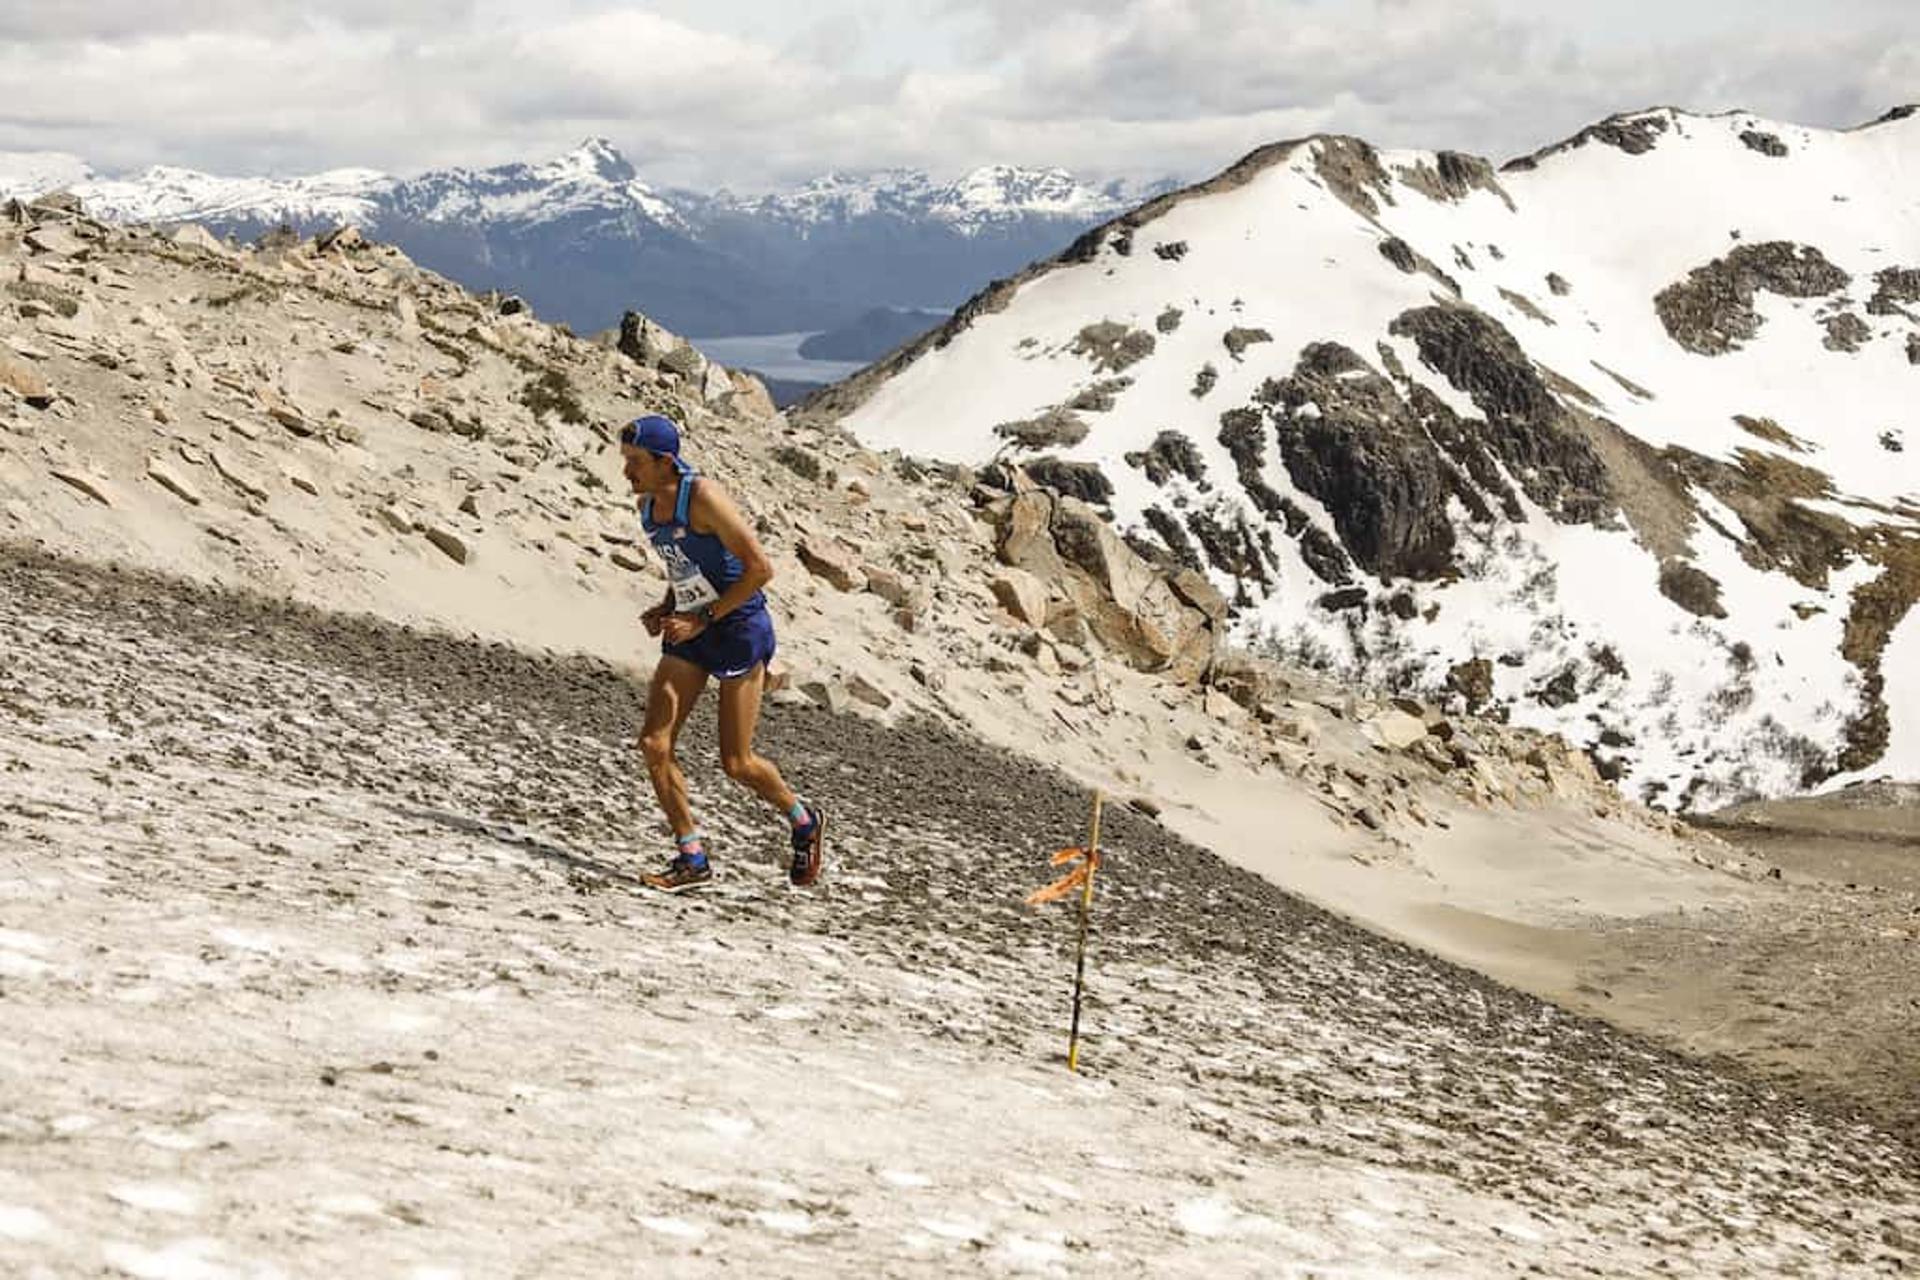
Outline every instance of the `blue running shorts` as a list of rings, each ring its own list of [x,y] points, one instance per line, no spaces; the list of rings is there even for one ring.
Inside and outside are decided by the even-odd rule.
[[[675,644],[663,642],[663,653],[695,664],[722,681],[747,676],[757,667],[770,661],[777,648],[771,614],[761,608],[728,615],[712,623],[691,641]]]

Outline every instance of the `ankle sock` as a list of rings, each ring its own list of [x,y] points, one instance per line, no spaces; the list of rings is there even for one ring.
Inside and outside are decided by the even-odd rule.
[[[679,855],[696,864],[704,863],[706,859],[703,833],[697,832],[688,835],[676,837],[676,845]]]
[[[803,800],[796,796],[795,802],[787,811],[787,816],[792,827],[797,830],[810,825],[813,819]]]

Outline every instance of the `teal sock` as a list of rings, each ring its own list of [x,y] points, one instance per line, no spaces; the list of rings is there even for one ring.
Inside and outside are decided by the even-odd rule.
[[[812,818],[803,800],[796,796],[795,802],[787,811],[787,816],[792,827],[797,830],[810,825]]]
[[[676,837],[676,845],[680,855],[696,865],[704,864],[706,860],[706,853],[704,845],[704,833],[695,832],[688,835]]]

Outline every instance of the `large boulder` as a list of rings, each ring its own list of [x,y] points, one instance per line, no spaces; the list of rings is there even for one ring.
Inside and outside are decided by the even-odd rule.
[[[999,526],[998,554],[1001,561],[1060,588],[1096,637],[1136,668],[1164,673],[1178,681],[1192,681],[1209,669],[1219,641],[1218,619],[1206,608],[1191,603],[1163,572],[1142,558],[1086,503],[1040,491],[1030,491],[998,505],[993,511]],[[1193,595],[1206,598],[1192,582],[1187,585]]]

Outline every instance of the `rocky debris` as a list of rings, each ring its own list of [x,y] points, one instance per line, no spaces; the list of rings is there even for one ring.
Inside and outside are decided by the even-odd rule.
[[[195,487],[169,463],[161,459],[151,459],[148,464],[147,474],[158,484],[192,506],[201,506],[203,499]]]
[[[1189,570],[1177,590],[1174,581],[1141,558],[1086,504],[1039,489],[998,501],[990,511],[998,530],[997,552],[1003,563],[1026,570],[1062,592],[1102,643],[1138,669],[1160,672],[1176,682],[1194,681],[1211,662],[1226,612],[1223,601]]]
[[[473,557],[472,549],[466,540],[458,534],[442,526],[431,526],[425,532],[425,537],[429,542],[457,564],[466,565],[470,563]]]
[[[1082,1065],[1070,1108],[1024,1105],[1057,1089],[1062,987],[1072,970],[1068,919],[1014,906],[1085,817],[1084,792],[1068,779],[915,718],[855,718],[785,706],[762,727],[767,752],[833,811],[849,858],[825,894],[791,894],[762,848],[780,843],[761,802],[720,775],[711,715],[690,719],[681,752],[724,870],[705,899],[635,898],[629,877],[666,839],[608,797],[608,778],[628,776],[639,687],[614,668],[150,583],[0,574],[0,628],[10,637],[5,756],[32,769],[10,774],[8,865],[29,930],[9,934],[14,1198],[45,1204],[59,1231],[38,1241],[0,1240],[0,1268],[99,1269],[100,1239],[144,1239],[127,1203],[192,1203],[195,1232],[232,1243],[190,1255],[198,1269],[324,1271],[328,1251],[221,1190],[233,1125],[245,1125],[255,1181],[306,1185],[324,1164],[386,1171],[354,1209],[356,1257],[401,1267],[422,1255],[473,1273],[512,1267],[512,1252],[463,1227],[477,1210],[516,1243],[588,1274],[700,1268],[694,1246],[770,1273],[805,1255],[829,1274],[966,1269],[984,1256],[1036,1256],[1058,1225],[1058,1171],[1044,1155],[1093,1132],[1111,1160],[1083,1227],[1103,1256],[1178,1272],[1199,1242],[1227,1271],[1259,1270],[1278,1228],[1310,1214],[1319,1253],[1354,1202],[1460,1270],[1825,1273],[1848,1250],[1893,1275],[1912,1268],[1916,1192],[1908,1149],[1883,1130],[1805,1103],[1724,1062],[1697,1063],[1376,936],[1218,861],[1148,818],[1156,803],[1109,806]],[[668,1153],[606,1149],[607,1125],[644,1127],[660,1097],[630,1088],[633,1049],[703,1063]],[[1314,782],[1346,793],[1339,810],[1387,835],[1419,812],[1391,771],[1424,767],[1408,755]],[[929,1230],[925,1210],[875,1126],[942,1161],[926,1205],[974,1205],[950,1237]],[[197,1053],[148,1076],[78,1143],[60,1118],[96,1114],[126,1062],[188,1035]],[[791,1131],[755,1110],[796,1067],[823,1081],[821,1127]],[[1537,763],[1488,761],[1488,789],[1577,785],[1579,762],[1543,749]],[[490,1159],[560,1172],[472,1191],[472,1135],[484,1131]],[[160,1140],[171,1201],[144,1190],[111,1198]],[[640,1233],[616,1184],[638,1179],[664,1188]],[[75,732],[116,744],[107,769],[64,744]],[[803,986],[766,958],[798,947],[814,958]],[[315,1131],[330,1107],[384,1119]],[[1005,856],[982,858],[979,831],[1010,832]],[[738,1177],[743,1140],[773,1190]],[[439,1012],[478,1000],[487,1014],[455,1026]],[[958,1140],[994,1114],[1005,1142]],[[370,1020],[417,1015],[366,1040]],[[1353,1251],[1378,1245],[1372,1217]]]
[[[1739,133],[1740,141],[1749,149],[1769,158],[1785,158],[1789,153],[1789,149],[1777,135],[1763,131],[1748,129]]]
[[[813,482],[819,482],[823,474],[823,468],[818,455],[802,447],[781,442],[770,450],[770,456],[777,462],[803,479]]]
[[[1219,375],[1215,366],[1210,362],[1205,364],[1196,373],[1195,380],[1190,393],[1196,399],[1204,398],[1216,385]]]
[[[1033,574],[1017,568],[1011,568],[994,576],[988,585],[996,600],[1014,617],[1035,627],[1043,626],[1047,619],[1047,585]]]
[[[211,449],[207,451],[208,459],[218,475],[246,498],[263,502],[270,496],[268,490],[231,459],[223,450]]]
[[[1155,327],[1160,334],[1170,334],[1177,331],[1183,317],[1183,313],[1180,307],[1169,305],[1156,316]]]
[[[0,388],[5,388],[35,409],[47,409],[54,403],[55,395],[46,378],[30,366],[0,354]]]
[[[1762,290],[1794,298],[1815,298],[1837,292],[1851,284],[1851,277],[1824,257],[1817,248],[1779,241],[1741,245],[1724,257],[1692,270],[1686,279],[1661,291],[1655,298],[1655,307],[1669,336],[1682,347],[1697,354],[1716,355],[1735,350],[1758,333],[1762,319],[1754,307],[1755,294]]]
[[[1364,722],[1364,728],[1372,739],[1385,748],[1396,751],[1404,750],[1424,740],[1429,733],[1425,720],[1396,707],[1386,710]]]
[[[29,230],[24,237],[25,244],[35,252],[56,258],[81,260],[89,257],[94,246],[93,241],[82,237],[67,224],[40,224]]]
[[[1152,353],[1156,345],[1155,335],[1119,322],[1104,320],[1082,327],[1070,348],[1072,352],[1089,360],[1097,370],[1109,373],[1118,373]]]
[[[864,590],[866,581],[851,554],[836,541],[826,537],[812,536],[795,544],[795,553],[803,565],[814,575],[826,581],[837,590],[843,592],[858,592]]]
[[[1908,363],[1912,365],[1920,365],[1920,333],[1908,335],[1906,343],[1906,352]]]
[[[1568,296],[1572,291],[1571,284],[1558,274],[1549,272],[1545,279],[1551,293],[1555,296]]]
[[[746,417],[759,420],[766,420],[774,417],[778,411],[770,393],[764,383],[752,374],[743,370],[731,370],[728,375],[732,383],[732,393],[727,403],[731,409]]]
[[[167,236],[176,246],[222,257],[231,257],[231,251],[226,244],[198,223],[185,223],[173,229]]]
[[[103,505],[113,506],[112,491],[105,481],[98,477],[73,468],[56,467],[49,470],[49,474],[55,479]]]

